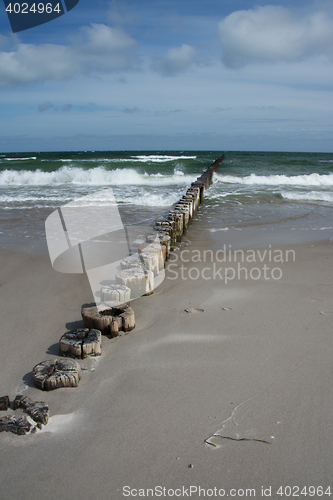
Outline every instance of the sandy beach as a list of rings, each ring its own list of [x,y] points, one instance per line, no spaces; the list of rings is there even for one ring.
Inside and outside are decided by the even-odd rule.
[[[236,269],[241,255],[229,254],[229,262],[216,262],[224,257],[218,250],[233,243],[223,232],[215,233],[210,241],[201,234],[198,223],[193,222],[181,246],[168,263],[166,278],[153,295],[131,302],[136,316],[136,329],[116,339],[103,339],[103,355],[98,359],[80,361],[83,371],[79,387],[43,392],[33,387],[31,369],[41,360],[56,358],[59,338],[69,328],[81,325],[80,307],[92,299],[86,275],[61,274],[53,270],[46,254],[37,256],[2,249],[0,279],[2,333],[1,362],[1,395],[7,394],[13,399],[18,392],[50,405],[50,423],[34,435],[19,436],[1,433],[1,498],[33,499],[45,496],[50,499],[89,498],[180,497],[264,496],[262,488],[273,498],[284,498],[277,494],[280,485],[288,495],[288,487],[322,487],[325,492],[330,485],[333,454],[330,437],[333,424],[332,351],[332,241],[320,241],[274,246],[268,241],[252,251],[252,262],[243,262],[240,276],[232,279],[232,268]],[[197,262],[207,249],[213,250],[214,262]],[[278,267],[282,273],[280,279],[272,279],[270,271]],[[221,266],[229,266],[229,279],[225,279]],[[266,265],[266,274],[259,275],[253,268],[262,269]]]

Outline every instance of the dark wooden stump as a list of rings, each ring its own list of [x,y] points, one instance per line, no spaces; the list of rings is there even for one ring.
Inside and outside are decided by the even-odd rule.
[[[3,396],[5,397],[0,397],[0,411],[7,411],[10,404],[9,396]]]
[[[65,359],[63,360],[47,360],[35,366],[32,372],[34,382],[37,388],[48,391],[63,387],[77,387],[81,376],[79,364],[75,360],[69,359]]]
[[[11,432],[17,435],[24,435],[30,432],[32,426],[29,422],[26,417],[22,417],[18,418],[10,415],[5,416],[0,418],[0,432]]]
[[[32,418],[36,423],[40,423],[46,425],[48,421],[49,417],[49,408],[47,404],[43,402],[34,402],[29,398],[21,395],[17,395],[13,403],[13,407],[15,411],[18,408],[23,408]]]
[[[93,307],[83,308],[81,312],[85,327],[99,330],[102,334],[112,338],[118,336],[120,331],[127,332],[132,330],[135,326],[135,321],[134,312],[132,308],[126,304],[123,304],[118,306],[106,308],[99,311],[96,306]]]
[[[61,338],[59,342],[59,355],[62,356],[83,359],[89,355],[94,356],[101,355],[101,331],[94,329],[84,328],[66,332]]]

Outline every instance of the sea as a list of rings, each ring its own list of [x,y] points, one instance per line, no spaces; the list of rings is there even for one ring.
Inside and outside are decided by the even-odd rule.
[[[238,231],[240,237],[253,226],[262,231],[275,231],[276,238],[288,236],[292,241],[298,241],[333,238],[333,153],[207,151],[82,151],[68,152],[0,153],[0,246],[6,247],[9,242],[15,241],[22,244],[31,240],[45,240],[45,219],[57,208],[84,196],[98,192],[93,201],[103,207],[103,191],[112,187],[124,225],[153,225],[155,220],[163,218],[188,188],[214,160],[224,154],[225,158],[218,171],[213,178],[213,184],[205,193],[205,200],[197,215],[197,224],[203,223],[207,235],[222,231],[226,233]]]

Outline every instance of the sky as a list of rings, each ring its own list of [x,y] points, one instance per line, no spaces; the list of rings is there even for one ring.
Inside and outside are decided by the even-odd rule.
[[[308,151],[333,153],[333,0],[278,0],[274,2],[245,0],[80,0],[76,7],[62,16],[43,25],[13,34],[2,1],[0,5],[0,152],[35,151],[128,150]]]

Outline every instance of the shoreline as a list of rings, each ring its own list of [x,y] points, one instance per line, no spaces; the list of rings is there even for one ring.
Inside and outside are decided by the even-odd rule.
[[[333,231],[331,227],[313,228],[292,228],[284,227],[279,220],[262,224],[257,224],[245,225],[241,227],[233,227],[209,228],[209,208],[203,203],[198,212],[190,223],[187,231],[183,236],[183,240],[191,243],[191,239],[202,240],[209,240],[209,245],[217,251],[222,245],[230,245],[235,249],[261,248],[270,245],[274,246],[283,245],[295,245],[299,244],[333,240]],[[49,256],[45,234],[42,238],[33,236],[24,238],[19,236],[1,234],[0,237],[0,252],[2,250],[24,255],[39,256],[44,258],[49,261]],[[176,242],[176,248],[180,246],[180,242]],[[150,231],[154,232],[153,225]],[[137,227],[141,227],[139,223]]]

